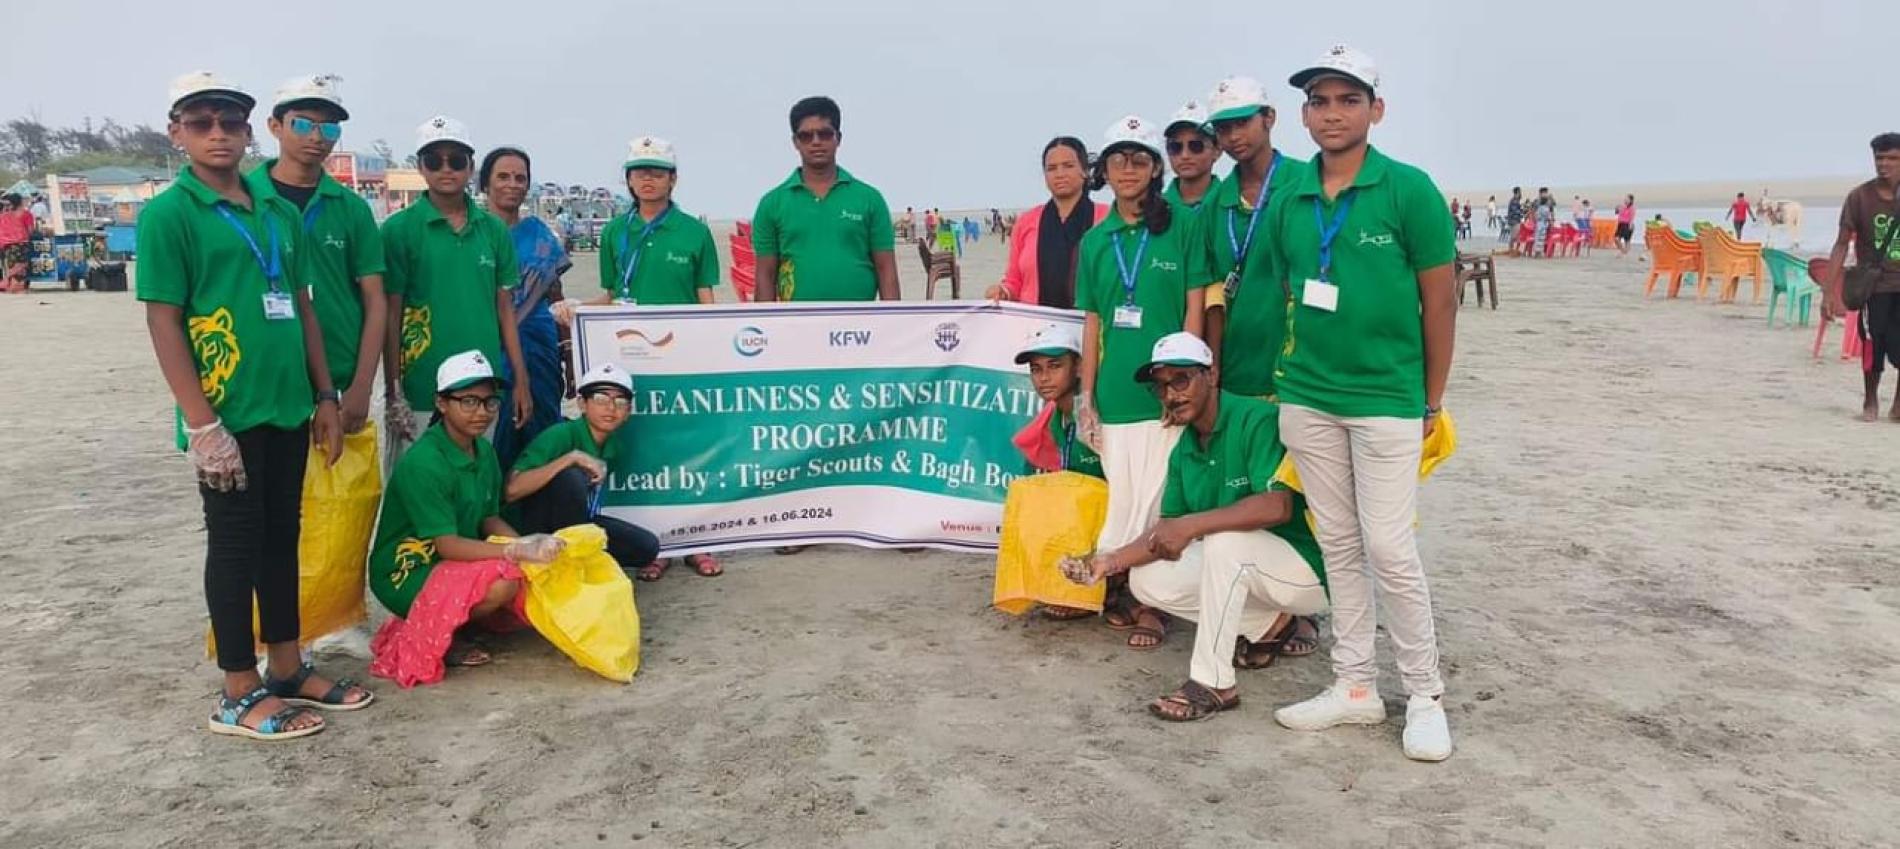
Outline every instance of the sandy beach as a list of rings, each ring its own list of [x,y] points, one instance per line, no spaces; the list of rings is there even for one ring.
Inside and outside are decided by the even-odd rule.
[[[1331,679],[1323,654],[1242,675],[1240,709],[1199,725],[1160,724],[1142,706],[1184,679],[1192,633],[1180,626],[1160,651],[1134,654],[1101,625],[1012,618],[991,609],[989,558],[822,547],[797,557],[733,554],[725,577],[701,580],[682,568],[637,589],[645,639],[642,670],[628,687],[581,671],[532,633],[500,639],[495,663],[410,692],[378,680],[379,703],[310,741],[264,746],[206,734],[217,671],[203,656],[203,519],[188,463],[169,447],[171,412],[133,296],[46,290],[0,300],[0,472],[9,522],[0,554],[0,677],[7,692],[0,725],[0,846],[608,846],[612,847],[1889,846],[1900,843],[1900,617],[1900,423],[1860,424],[1854,367],[1808,354],[1814,330],[1767,329],[1761,307],[1641,299],[1646,263],[1602,251],[1574,261],[1500,260],[1502,308],[1464,307],[1449,402],[1462,446],[1422,492],[1421,543],[1435,594],[1457,755],[1437,766],[1401,757],[1398,716],[1383,727],[1298,735],[1272,723],[1271,708],[1311,695]],[[1003,245],[989,235],[967,257],[964,296],[976,298],[1001,269]],[[923,286],[913,247],[897,252],[909,298]],[[325,670],[365,678],[367,660],[333,651]],[[1404,698],[1383,645],[1385,700],[1402,717]],[[580,256],[569,292],[594,285],[592,254]]]

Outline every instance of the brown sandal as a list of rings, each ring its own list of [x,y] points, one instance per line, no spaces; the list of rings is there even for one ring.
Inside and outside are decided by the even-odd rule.
[[[1237,639],[1234,660],[1235,669],[1256,670],[1270,668],[1280,656],[1295,657],[1309,655],[1317,651],[1317,627],[1309,617],[1291,616],[1276,636],[1266,637],[1256,642],[1248,641],[1243,637]],[[1311,636],[1301,636],[1302,626],[1312,629]]]
[[[1080,608],[1057,605],[1043,605],[1042,614],[1045,619],[1056,621],[1071,621],[1090,617],[1096,615],[1095,611],[1084,608]]]
[[[1152,716],[1171,722],[1181,722],[1198,721],[1210,718],[1218,713],[1233,709],[1239,705],[1240,699],[1237,693],[1224,698],[1218,693],[1190,679],[1174,692],[1150,703],[1148,709]],[[1163,705],[1180,705],[1177,710],[1171,711]]]
[[[1143,606],[1136,609],[1135,614],[1136,624],[1129,628],[1128,648],[1135,651],[1151,651],[1160,647],[1165,641],[1167,634],[1167,615],[1156,609]],[[1145,645],[1136,645],[1135,640],[1141,637],[1151,638],[1155,642]],[[1157,623],[1153,625],[1138,624],[1144,620]]]

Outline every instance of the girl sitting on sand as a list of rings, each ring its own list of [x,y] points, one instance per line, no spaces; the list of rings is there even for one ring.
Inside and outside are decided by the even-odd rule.
[[[371,592],[394,615],[372,640],[372,673],[406,687],[441,681],[446,665],[479,666],[491,660],[483,649],[454,639],[465,623],[474,622],[498,630],[512,630],[527,621],[522,609],[520,561],[547,562],[563,547],[560,539],[540,533],[503,543],[486,542],[487,537],[516,537],[516,531],[500,517],[501,470],[493,447],[482,435],[494,421],[503,402],[500,392],[508,388],[480,351],[470,350],[446,358],[437,370],[434,420],[397,464],[389,481],[368,569]]]

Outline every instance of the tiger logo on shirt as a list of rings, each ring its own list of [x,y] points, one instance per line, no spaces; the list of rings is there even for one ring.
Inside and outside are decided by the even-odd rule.
[[[777,299],[781,301],[792,301],[795,288],[795,280],[794,265],[791,260],[782,260],[778,266],[777,293]]]
[[[401,344],[401,366],[406,369],[421,359],[431,345],[431,308],[427,305],[416,306],[406,305],[403,311],[400,336]]]
[[[227,384],[233,376],[241,359],[241,352],[233,327],[233,318],[229,308],[221,307],[208,315],[191,317],[186,325],[198,370],[201,389],[207,400],[214,407],[221,406],[225,399]]]
[[[435,548],[432,542],[411,537],[402,540],[398,545],[393,556],[395,567],[391,577],[391,585],[400,589],[414,570],[430,567],[435,561]]]

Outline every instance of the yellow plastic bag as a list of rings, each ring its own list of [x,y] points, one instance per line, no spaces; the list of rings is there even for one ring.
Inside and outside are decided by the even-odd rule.
[[[313,446],[308,456],[302,491],[299,549],[299,584],[300,644],[307,646],[317,639],[346,629],[364,621],[366,561],[383,489],[375,425],[369,424],[355,434],[345,434],[342,452],[335,466],[326,466],[323,451]],[[215,639],[207,631],[207,651],[215,658]],[[253,635],[262,631],[254,608]]]
[[[1105,518],[1108,496],[1107,484],[1098,478],[1066,471],[1016,478],[1011,484],[1006,498],[992,604],[1006,612],[1020,616],[1038,603],[1101,611],[1105,596],[1105,583],[1087,587],[1076,585],[1060,573],[1058,564],[1062,557],[1092,553]]]
[[[640,630],[632,583],[605,549],[606,533],[594,524],[580,524],[555,532],[567,545],[552,563],[540,564],[524,562],[519,564],[526,578],[526,611],[533,628],[581,666],[611,680],[628,683],[638,669]]]

